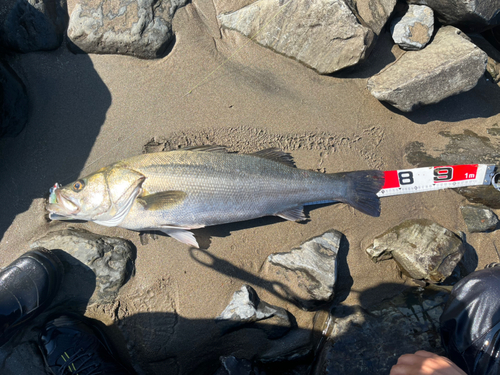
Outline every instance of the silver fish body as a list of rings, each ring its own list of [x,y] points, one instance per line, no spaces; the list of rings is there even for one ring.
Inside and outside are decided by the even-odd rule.
[[[139,155],[113,164],[80,181],[86,186],[74,196],[83,193],[95,179],[101,186],[106,179],[109,199],[102,199],[107,210],[92,208],[85,211],[100,212],[95,217],[85,216],[85,220],[91,220],[103,225],[118,226],[133,230],[160,230],[183,242],[197,247],[197,243],[189,229],[247,220],[269,215],[273,215],[296,221],[305,219],[302,206],[318,202],[345,202],[363,212],[373,216],[380,215],[380,203],[376,194],[383,184],[383,171],[366,171],[326,174],[294,168],[290,155],[274,149],[264,150],[250,155],[225,153],[215,146]],[[62,206],[70,194],[53,188],[48,209],[53,219],[77,219],[76,215],[64,215],[64,210],[57,211],[53,204]],[[89,189],[89,194],[102,194],[102,186]],[[74,198],[68,206],[79,205]],[[112,193],[115,184],[119,185],[118,192]],[[111,201],[122,201],[120,208]],[[105,174],[97,178],[92,177],[98,173]],[[121,172],[125,176],[123,181],[119,180]],[[110,183],[108,176],[112,176],[114,180]],[[61,189],[71,188],[71,184]]]

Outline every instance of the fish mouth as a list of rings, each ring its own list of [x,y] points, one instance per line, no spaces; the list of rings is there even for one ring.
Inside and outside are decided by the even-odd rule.
[[[59,220],[63,219],[77,215],[80,211],[80,207],[69,197],[65,195],[60,189],[60,184],[56,183],[50,190],[49,202],[46,208],[49,213],[49,218],[52,220]]]

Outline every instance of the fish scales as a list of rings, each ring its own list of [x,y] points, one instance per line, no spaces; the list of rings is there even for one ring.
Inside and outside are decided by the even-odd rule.
[[[213,225],[249,219],[267,215],[272,215],[303,204],[324,199],[327,194],[332,195],[332,190],[340,187],[338,181],[324,174],[292,168],[283,164],[261,158],[247,155],[177,151],[166,160],[162,158],[152,158],[151,162],[159,163],[159,165],[145,165],[141,159],[138,163],[128,162],[127,166],[147,176],[142,188],[149,192],[157,192],[169,190],[181,190],[187,193],[184,203],[162,212],[149,212],[139,205],[134,205],[123,226],[132,228],[135,222],[140,221],[142,225],[155,227],[161,222],[179,226],[196,227],[203,225]],[[331,201],[338,197],[330,196]]]

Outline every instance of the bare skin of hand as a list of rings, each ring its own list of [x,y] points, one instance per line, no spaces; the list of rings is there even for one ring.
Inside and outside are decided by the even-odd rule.
[[[425,351],[418,351],[414,354],[406,354],[399,357],[397,364],[393,366],[390,372],[390,375],[468,375],[460,369],[460,368],[447,358]]]

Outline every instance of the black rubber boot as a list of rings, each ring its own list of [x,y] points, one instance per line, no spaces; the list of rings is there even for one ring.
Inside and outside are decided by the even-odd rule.
[[[89,375],[94,374],[105,374],[109,375],[126,374],[134,374],[133,370],[128,369],[117,360],[116,351],[98,325],[91,319],[77,315],[62,315],[47,322],[39,337],[39,346],[49,373],[60,375],[67,374]]]
[[[53,253],[43,248],[38,248],[24,254],[5,268],[0,271],[0,346],[6,343],[14,334],[18,332],[24,323],[38,315],[51,303],[59,287],[64,270],[59,258]]]

